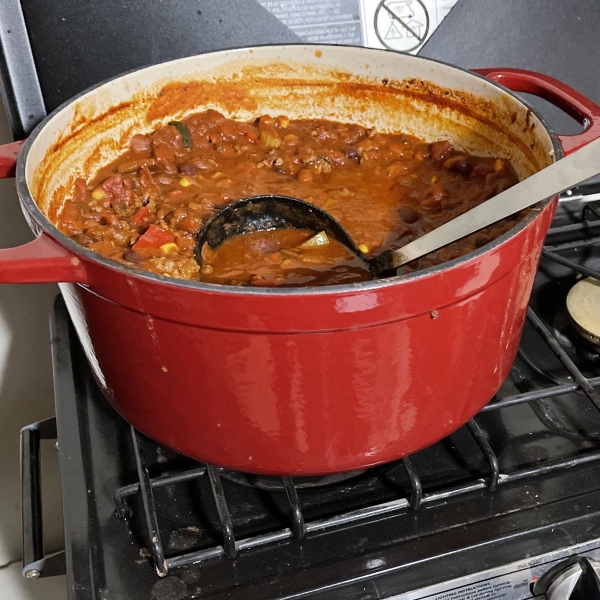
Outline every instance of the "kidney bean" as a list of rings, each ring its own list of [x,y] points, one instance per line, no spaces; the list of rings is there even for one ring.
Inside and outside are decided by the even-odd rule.
[[[349,158],[354,161],[358,161],[360,158],[358,151],[355,148],[349,147],[345,148],[342,148],[342,152]]]
[[[72,236],[73,239],[78,243],[84,246],[88,246],[93,243],[100,241],[96,238],[88,234],[84,233],[81,234],[77,234]]]
[[[476,165],[473,169],[472,174],[482,179],[485,179],[487,175],[495,172],[495,168],[493,162],[481,162]]]
[[[467,158],[463,155],[457,155],[446,160],[443,164],[443,166],[446,170],[456,172],[465,175],[471,173],[471,167],[468,162]]]
[[[363,127],[355,125],[348,125],[342,129],[339,133],[339,140],[348,145],[353,145],[367,137],[367,131]]]
[[[155,181],[160,184],[167,186],[172,184],[173,182],[173,178],[165,174],[161,174],[161,175],[156,176]]]
[[[131,263],[135,265],[140,265],[144,262],[144,258],[136,252],[129,249],[124,251],[123,256],[123,260],[127,262]]]
[[[332,149],[328,149],[325,154],[326,158],[332,165],[337,166],[347,166],[353,163],[352,159],[340,150]]]
[[[441,204],[443,199],[447,197],[447,194],[445,190],[439,186],[433,185],[422,202],[421,205],[424,209],[433,214],[437,214],[441,212],[442,208]]]
[[[180,173],[193,176],[197,175],[200,169],[196,165],[191,162],[183,162],[178,165],[178,169]]]
[[[202,157],[196,157],[188,161],[200,170],[204,170],[213,169],[217,167],[217,162],[211,159]]]
[[[418,212],[412,208],[408,206],[400,206],[399,210],[399,214],[401,219],[404,223],[409,225],[417,222],[421,218]]]
[[[436,162],[440,162],[444,160],[447,155],[453,150],[453,146],[451,142],[447,140],[443,140],[441,141],[437,141],[431,144],[430,148],[431,150],[431,156],[432,160]]]
[[[131,139],[129,145],[132,151],[138,153],[145,152],[149,152],[152,147],[152,140],[148,136],[140,134],[135,134]]]

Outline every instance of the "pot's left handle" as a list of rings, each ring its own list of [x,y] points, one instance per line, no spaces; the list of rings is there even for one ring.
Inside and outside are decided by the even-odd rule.
[[[24,141],[17,141],[12,143],[6,144],[0,146],[0,178],[14,177],[16,165],[16,160],[20,151]]]
[[[35,240],[20,247],[5,249],[0,249],[0,283],[43,283],[74,282],[85,283],[87,279],[84,267],[79,258],[60,245],[47,235],[42,232]],[[23,143],[20,141],[0,146],[0,178],[4,178],[14,176],[17,157]]]

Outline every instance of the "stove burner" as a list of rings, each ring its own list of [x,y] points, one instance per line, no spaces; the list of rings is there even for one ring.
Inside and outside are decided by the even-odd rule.
[[[380,475],[396,467],[398,462],[394,462],[380,467],[374,467],[370,469],[362,469],[349,472],[332,474],[323,476],[303,477],[293,477],[293,484],[296,489],[308,489],[321,488],[347,482],[358,478],[368,473],[370,477]],[[282,477],[250,474],[219,468],[220,476],[228,480],[241,485],[252,487],[267,491],[284,492],[285,488]]]
[[[566,305],[570,320],[572,326],[579,336],[597,352],[600,351],[600,281],[590,277],[581,280],[572,287],[568,294],[566,301]]]

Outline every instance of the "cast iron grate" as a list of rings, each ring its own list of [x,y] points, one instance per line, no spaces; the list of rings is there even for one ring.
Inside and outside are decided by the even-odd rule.
[[[419,454],[401,459],[386,468],[403,470],[408,486],[406,494],[399,489],[397,497],[390,500],[374,502],[353,510],[344,510],[318,518],[307,518],[301,497],[307,482],[290,477],[272,478],[261,486],[265,489],[284,494],[285,499],[287,526],[248,535],[236,534],[230,506],[223,484],[224,478],[246,486],[250,476],[228,472],[211,465],[197,464],[180,472],[152,474],[148,466],[146,438],[131,428],[138,482],[119,488],[114,494],[118,517],[127,518],[132,514],[128,497],[142,497],[143,522],[155,569],[160,576],[164,576],[174,569],[219,557],[235,558],[239,552],[285,540],[303,540],[318,532],[362,522],[372,518],[407,510],[417,511],[425,505],[480,490],[494,491],[498,486],[600,460],[600,435],[588,437],[595,442],[584,445],[585,450],[574,455],[540,464],[535,459],[515,469],[501,469],[498,456],[489,441],[491,434],[486,430],[485,421],[488,416],[521,405],[534,405],[544,422],[568,439],[581,437],[580,432],[556,418],[547,402],[574,392],[588,401],[600,414],[600,376],[586,376],[560,342],[559,337],[531,305],[527,314],[528,325],[534,329],[567,375],[564,381],[535,368],[554,384],[549,386],[541,384],[525,392],[497,397],[463,428],[471,436],[486,467],[484,475],[436,486],[427,486],[415,463]],[[158,489],[208,478],[222,543],[167,557],[162,541],[155,495]],[[600,244],[600,202],[586,202],[578,215],[571,215],[568,224],[556,224],[549,232],[542,256],[542,264],[551,261],[570,271],[600,279],[600,275],[590,249]],[[531,365],[522,347],[519,354]],[[591,255],[593,268],[587,264]],[[552,241],[561,238],[560,243]]]

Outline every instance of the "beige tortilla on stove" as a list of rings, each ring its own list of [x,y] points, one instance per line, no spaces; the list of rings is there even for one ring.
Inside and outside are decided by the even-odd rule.
[[[568,311],[576,323],[583,329],[596,337],[600,337],[600,281],[590,277],[579,282],[569,291],[566,302]]]

